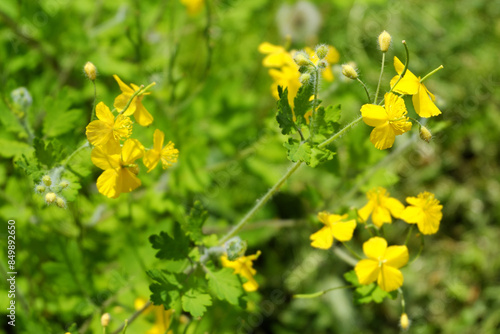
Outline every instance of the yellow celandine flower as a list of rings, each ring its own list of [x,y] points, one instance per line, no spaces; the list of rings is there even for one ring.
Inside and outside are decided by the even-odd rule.
[[[334,81],[334,76],[331,65],[338,63],[340,59],[340,55],[336,48],[332,46],[328,45],[328,53],[324,59],[328,62],[329,66],[322,71],[322,75],[323,79],[330,82]],[[307,46],[304,50],[310,56],[310,60],[317,66],[319,60],[314,50]]]
[[[96,166],[104,170],[97,180],[97,188],[100,193],[110,198],[117,198],[122,193],[130,192],[141,185],[141,181],[137,178],[138,168],[134,161],[140,159],[144,154],[144,148],[138,140],[134,139],[128,139],[122,147],[105,147],[99,146],[94,148],[91,154],[91,160]]]
[[[146,334],[165,334],[165,332],[170,326],[172,321],[173,309],[165,310],[164,305],[150,305],[142,314],[147,314],[151,312],[155,312],[155,322],[152,328],[147,331],[146,330]],[[137,311],[143,308],[147,301],[146,299],[139,297],[134,302],[134,306]],[[169,330],[166,334],[173,334],[173,330]]]
[[[277,68],[293,63],[293,59],[291,59],[291,54],[287,52],[285,48],[281,46],[274,45],[268,42],[263,42],[258,46],[258,51],[263,54],[268,54],[264,58],[262,62],[263,66],[273,68]]]
[[[375,127],[370,134],[370,140],[376,148],[382,150],[392,147],[395,140],[395,135],[400,135],[410,130],[412,125],[405,116],[407,112],[403,99],[396,95],[391,93],[385,93],[385,107],[372,104],[366,104],[362,106],[361,111],[363,120],[367,125]]]
[[[416,112],[420,117],[424,117],[426,118],[439,115],[441,112],[436,106],[433,101],[435,101],[435,96],[429,92],[425,85],[421,82],[421,78],[415,76],[408,68],[403,78],[399,81],[393,90],[401,94],[413,95],[412,100]],[[404,64],[396,57],[394,57],[394,66],[398,74],[389,82],[392,88],[396,83],[404,69]]]
[[[432,193],[428,192],[424,192],[415,197],[407,197],[406,200],[410,205],[402,212],[401,219],[405,220],[407,223],[414,224],[416,223],[420,232],[425,235],[433,234],[437,232],[442,218],[442,206]]]
[[[253,263],[260,255],[262,251],[257,251],[256,254],[251,255],[247,256],[243,256],[239,258],[234,261],[229,260],[226,255],[222,255],[220,259],[223,267],[231,268],[234,269],[234,274],[238,274],[247,279],[247,281],[243,285],[244,289],[249,292],[256,291],[259,286],[254,277],[257,272],[253,267]]]
[[[154,133],[154,142],[153,149],[147,151],[144,156],[143,160],[144,164],[148,169],[148,173],[155,168],[161,159],[163,169],[170,167],[174,163],[176,163],[179,154],[178,150],[174,148],[174,144],[170,140],[165,147],[163,147],[164,139],[164,134],[161,130],[156,129]]]
[[[101,101],[96,107],[96,115],[98,119],[91,122],[89,124],[86,128],[86,134],[89,142],[95,146],[102,146],[107,144],[108,142],[113,141],[118,144],[123,140],[127,139],[132,134],[132,122],[129,117],[122,114],[118,115],[115,120],[115,117],[107,106]]]
[[[181,3],[187,7],[188,12],[190,15],[194,15],[198,13],[202,9],[204,2],[204,0],[181,0]]]
[[[311,241],[311,246],[320,249],[328,249],[332,247],[334,239],[344,242],[352,239],[353,233],[356,226],[355,220],[343,221],[347,218],[347,214],[342,215],[330,214],[327,212],[320,212],[317,217],[325,226],[315,233],[310,236]]]
[[[392,223],[391,215],[395,218],[399,218],[405,206],[398,200],[388,196],[390,195],[387,190],[381,187],[378,187],[367,192],[368,203],[358,211],[358,215],[365,223],[371,214],[373,224],[379,228],[385,223]]]
[[[136,121],[142,126],[147,126],[151,124],[153,120],[152,116],[146,109],[143,105],[142,102],[144,95],[148,95],[151,93],[144,93],[135,97],[125,112],[122,113],[126,116],[129,116],[133,114]],[[120,112],[123,110],[134,93],[140,89],[140,87],[134,84],[131,84],[131,87],[125,84],[117,75],[113,75],[113,76],[119,85],[122,92],[114,101],[114,107]]]
[[[380,288],[388,292],[393,291],[402,286],[404,280],[400,268],[407,264],[409,257],[407,246],[393,246],[387,247],[387,242],[384,238],[378,237],[374,237],[363,243],[363,250],[368,259],[360,260],[355,267],[355,271],[360,284],[366,285],[376,281]]]

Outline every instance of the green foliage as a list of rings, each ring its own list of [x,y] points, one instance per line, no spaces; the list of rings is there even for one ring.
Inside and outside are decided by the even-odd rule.
[[[234,276],[233,270],[228,268],[224,268],[217,271],[213,271],[207,267],[206,270],[206,277],[208,281],[208,285],[211,291],[221,300],[225,300],[233,305],[239,305],[240,303],[239,299],[244,293],[241,282],[235,274]]]
[[[162,232],[158,235],[153,235],[148,238],[153,248],[158,250],[156,257],[161,259],[170,260],[183,260],[187,258],[190,251],[190,240],[182,230],[179,224],[174,224],[173,232],[171,236],[165,232]]]
[[[397,291],[390,292],[390,293],[383,290],[375,283],[372,283],[367,285],[363,285],[359,283],[357,276],[354,270],[352,270],[344,274],[344,278],[355,287],[355,291],[353,297],[355,303],[360,304],[365,304],[373,302],[376,303],[382,303],[385,298],[394,299],[397,297],[398,293]]]

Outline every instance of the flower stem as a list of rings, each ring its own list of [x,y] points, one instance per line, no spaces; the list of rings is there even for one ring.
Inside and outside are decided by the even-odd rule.
[[[413,230],[415,225],[412,224],[410,227],[406,238],[405,245],[407,245],[411,236]]]
[[[354,287],[353,285],[349,285],[347,286],[342,286],[328,289],[314,293],[308,294],[296,294],[292,296],[293,298],[302,299],[307,299],[319,297],[327,293],[328,292],[336,290],[345,289]]]
[[[355,252],[344,242],[342,242],[343,246],[356,258],[359,260],[362,259],[359,255]]]
[[[318,148],[322,148],[328,145],[337,139],[342,136],[362,120],[362,116],[360,116],[347,125],[341,130],[335,134],[318,145]]]
[[[377,103],[379,91],[383,74],[384,70],[385,60],[386,52],[383,52],[382,55],[382,63],[379,78],[376,91],[374,100],[373,104],[375,104]]]
[[[120,111],[119,114],[123,114],[129,107],[133,100],[136,96],[141,95],[147,92],[148,89],[157,84],[154,82],[145,87],[142,84],[137,91],[135,91],[129,99],[123,110]]]
[[[89,147],[90,147],[89,142],[87,141],[85,141],[85,143],[79,147],[72,153],[71,154],[62,165],[63,167],[67,166],[67,165],[75,155],[83,149]]]
[[[96,86],[95,80],[92,81],[94,88],[94,97],[92,110],[91,119],[90,121],[92,122],[96,117],[96,103],[97,99]]]
[[[417,254],[414,259],[410,262],[410,265],[416,261],[419,257],[420,256],[424,246],[424,237],[425,236],[421,235],[421,242],[419,250]]]
[[[133,314],[132,314],[130,318],[125,320],[125,323],[123,324],[117,329],[113,332],[111,333],[113,334],[117,334],[121,332],[123,334],[125,334],[127,328],[130,323],[131,323],[143,312],[152,304],[151,301],[148,301],[142,308],[138,310]]]
[[[389,93],[393,91],[396,86],[399,82],[404,76],[405,75],[408,68],[409,62],[409,51],[405,40],[402,41],[402,42],[405,48],[406,55],[406,59],[405,66],[402,72],[399,76],[398,80],[396,82],[391,88],[389,92]]]
[[[317,103],[318,99],[319,81],[319,68],[317,67],[315,68],[314,91],[314,96],[312,108],[312,112],[310,126],[310,135],[309,139],[312,141],[314,137],[314,127],[316,112]],[[302,133],[301,136],[303,138]]]
[[[424,82],[427,78],[431,76],[438,71],[444,68],[443,64],[442,66],[441,64],[440,66],[429,73],[421,79],[420,78],[420,83]]]
[[[368,99],[368,102],[371,102],[371,98],[367,87],[363,81],[358,78],[356,80],[363,86]]]

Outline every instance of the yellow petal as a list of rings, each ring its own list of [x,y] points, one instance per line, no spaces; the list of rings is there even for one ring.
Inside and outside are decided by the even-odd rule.
[[[409,257],[408,248],[404,245],[400,246],[391,246],[387,248],[384,258],[386,260],[384,264],[385,265],[397,268],[401,268],[403,266],[407,264]]]
[[[393,92],[394,91],[401,94],[412,95],[416,94],[418,91],[419,84],[419,80],[417,79],[415,80],[407,79],[405,74],[405,77],[398,81],[399,77],[400,76],[394,76],[390,83],[391,88],[397,83],[397,86],[393,88]]]
[[[120,192],[125,193],[130,192],[137,188],[141,185],[141,183],[140,179],[138,179],[136,175],[127,168],[122,168],[120,171],[120,176],[118,180],[118,184],[120,191]]]
[[[381,289],[385,291],[390,292],[395,290],[402,286],[403,282],[403,276],[400,270],[383,264],[378,276],[377,282]]]
[[[418,221],[417,224],[419,230],[422,234],[427,235],[433,234],[437,232],[439,228],[441,217],[442,219],[442,214],[436,215],[432,215],[428,213],[424,213],[423,218]]]
[[[375,127],[387,122],[388,118],[386,110],[382,107],[377,105],[370,104],[366,104],[361,107],[361,113],[364,121],[367,125]]]
[[[436,106],[432,101],[427,92],[426,87],[421,84],[419,88],[418,93],[413,96],[412,100],[415,110],[420,117],[425,117],[425,118],[441,114],[440,110]]]
[[[374,208],[375,203],[374,202],[370,200],[364,207],[359,210],[358,211],[358,216],[363,220],[361,221],[366,222],[368,219]]]
[[[153,149],[146,152],[145,152],[143,160],[144,165],[148,168],[148,173],[154,169],[157,165],[160,160],[160,152],[155,149]]]
[[[384,238],[378,237],[373,237],[366,241],[363,245],[363,250],[365,255],[370,258],[378,261],[382,259],[384,255],[387,248],[387,242]]]
[[[134,92],[134,90],[124,83],[117,75],[113,75],[113,76],[119,85],[120,88],[122,92],[127,94],[132,95]]]
[[[386,93],[384,97],[385,104],[385,108],[387,115],[388,119],[393,120],[398,119],[402,117],[407,114],[407,111],[404,102],[404,100],[400,97],[392,93]]]
[[[331,229],[334,238],[340,241],[348,241],[352,239],[353,233],[356,227],[356,223],[355,220],[350,220],[346,222],[341,222],[333,224]]]
[[[124,109],[132,95],[130,94],[121,94],[115,98],[114,102],[114,106],[117,110],[121,112]],[[135,97],[127,109],[122,115],[129,116],[135,113],[136,109],[136,105],[135,100],[136,102],[137,97]]]
[[[262,42],[258,47],[258,51],[261,53],[266,54],[273,53],[286,52],[284,48],[281,46],[277,46],[272,44],[268,42]]]
[[[399,218],[405,208],[403,204],[398,200],[394,198],[388,197],[384,197],[381,201],[383,206],[384,206],[389,209],[390,212],[393,217],[398,218]]]
[[[372,220],[374,224],[374,225],[380,228],[384,223],[392,223],[392,219],[389,211],[387,208],[380,206],[376,206],[372,214]]]
[[[415,223],[422,220],[423,218],[423,214],[422,209],[417,207],[411,206],[405,208],[400,217],[403,220],[410,224]]]
[[[99,102],[96,107],[96,114],[97,118],[105,123],[111,127],[113,126],[114,122],[114,116],[110,110],[103,102]]]
[[[325,59],[330,65],[338,63],[340,59],[340,55],[336,48],[332,46],[328,46],[328,50],[329,50],[327,55],[325,58]]]
[[[283,66],[287,61],[286,56],[287,58],[287,55],[282,53],[273,53],[266,56],[263,60],[263,65],[266,67],[276,67],[278,68]]]
[[[155,150],[159,152],[162,150],[164,141],[164,134],[161,130],[157,129],[156,129],[154,133],[154,140],[153,138],[154,146],[153,144],[154,150]]]
[[[113,122],[111,126],[107,123],[100,120],[96,120],[91,122],[86,128],[86,135],[88,140],[92,145],[97,146],[103,145],[107,143],[112,138],[113,134],[113,128],[112,130]]]
[[[102,147],[98,146],[93,149],[91,155],[91,160],[94,165],[104,170],[120,168],[120,156],[117,154],[109,154]]]
[[[395,139],[395,134],[393,129],[387,121],[385,124],[375,127],[372,131],[370,135],[370,140],[376,148],[381,150],[389,148],[393,146]]]
[[[311,246],[313,247],[321,249],[330,249],[333,243],[333,235],[330,227],[329,226],[325,226],[318,231],[310,236],[311,241],[312,239]]]
[[[377,280],[379,272],[379,267],[378,262],[370,259],[364,259],[359,261],[356,265],[354,269],[358,279],[359,283],[364,285],[369,284]]]
[[[124,144],[122,148],[121,156],[122,162],[124,165],[133,164],[135,160],[139,159],[140,158],[144,155],[144,148],[142,144],[136,139],[128,139]]]
[[[136,105],[136,109],[134,115],[135,120],[142,126],[148,126],[153,122],[153,118],[152,116],[141,103],[137,103]]]
[[[331,67],[327,67],[322,73],[322,76],[325,81],[330,82],[334,81],[334,75],[332,70]]]
[[[119,184],[119,169],[107,169],[101,174],[97,180],[97,188],[100,193],[110,198],[116,198],[120,195]]]
[[[394,66],[396,70],[396,72],[400,75],[404,69],[404,64],[396,57],[394,57]],[[412,81],[419,81],[419,80],[408,68],[403,79],[406,79]]]

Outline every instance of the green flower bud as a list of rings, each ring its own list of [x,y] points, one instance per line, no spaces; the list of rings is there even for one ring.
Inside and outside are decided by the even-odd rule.
[[[55,193],[51,192],[50,192],[45,195],[45,200],[48,205],[49,205],[55,202],[57,197]]]
[[[429,129],[424,126],[421,126],[419,130],[419,134],[421,139],[427,142],[430,142],[431,138],[432,140],[432,135]]]
[[[104,313],[101,317],[101,323],[102,327],[106,328],[107,327],[108,327],[111,317],[109,313]]]
[[[49,175],[45,175],[44,177],[43,175],[42,182],[47,186],[51,186],[52,182],[51,177]]]
[[[391,42],[392,39],[390,34],[386,31],[385,30],[379,35],[378,40],[379,46],[382,52],[387,52],[390,46]]]
[[[303,52],[297,52],[293,58],[296,64],[300,66],[307,66],[311,65],[311,61],[309,59],[308,55]]]
[[[60,208],[66,208],[66,203],[64,199],[60,197],[56,197],[55,201],[56,205]]]
[[[43,185],[37,185],[35,188],[35,192],[41,194],[45,192],[46,191],[46,187]]]
[[[319,45],[316,49],[316,54],[320,60],[325,58],[327,55],[329,51],[328,46],[324,45]]]
[[[69,182],[65,180],[64,180],[60,182],[59,185],[60,188],[63,189],[67,188],[69,186]]]
[[[310,82],[311,78],[311,74],[307,72],[301,75],[299,79],[302,84],[306,84]]]
[[[92,81],[94,81],[96,78],[97,74],[97,70],[94,64],[90,62],[87,62],[84,66],[84,72],[88,79]]]
[[[343,64],[342,67],[342,74],[348,78],[355,80],[358,78],[358,74],[354,67],[348,64]]]

